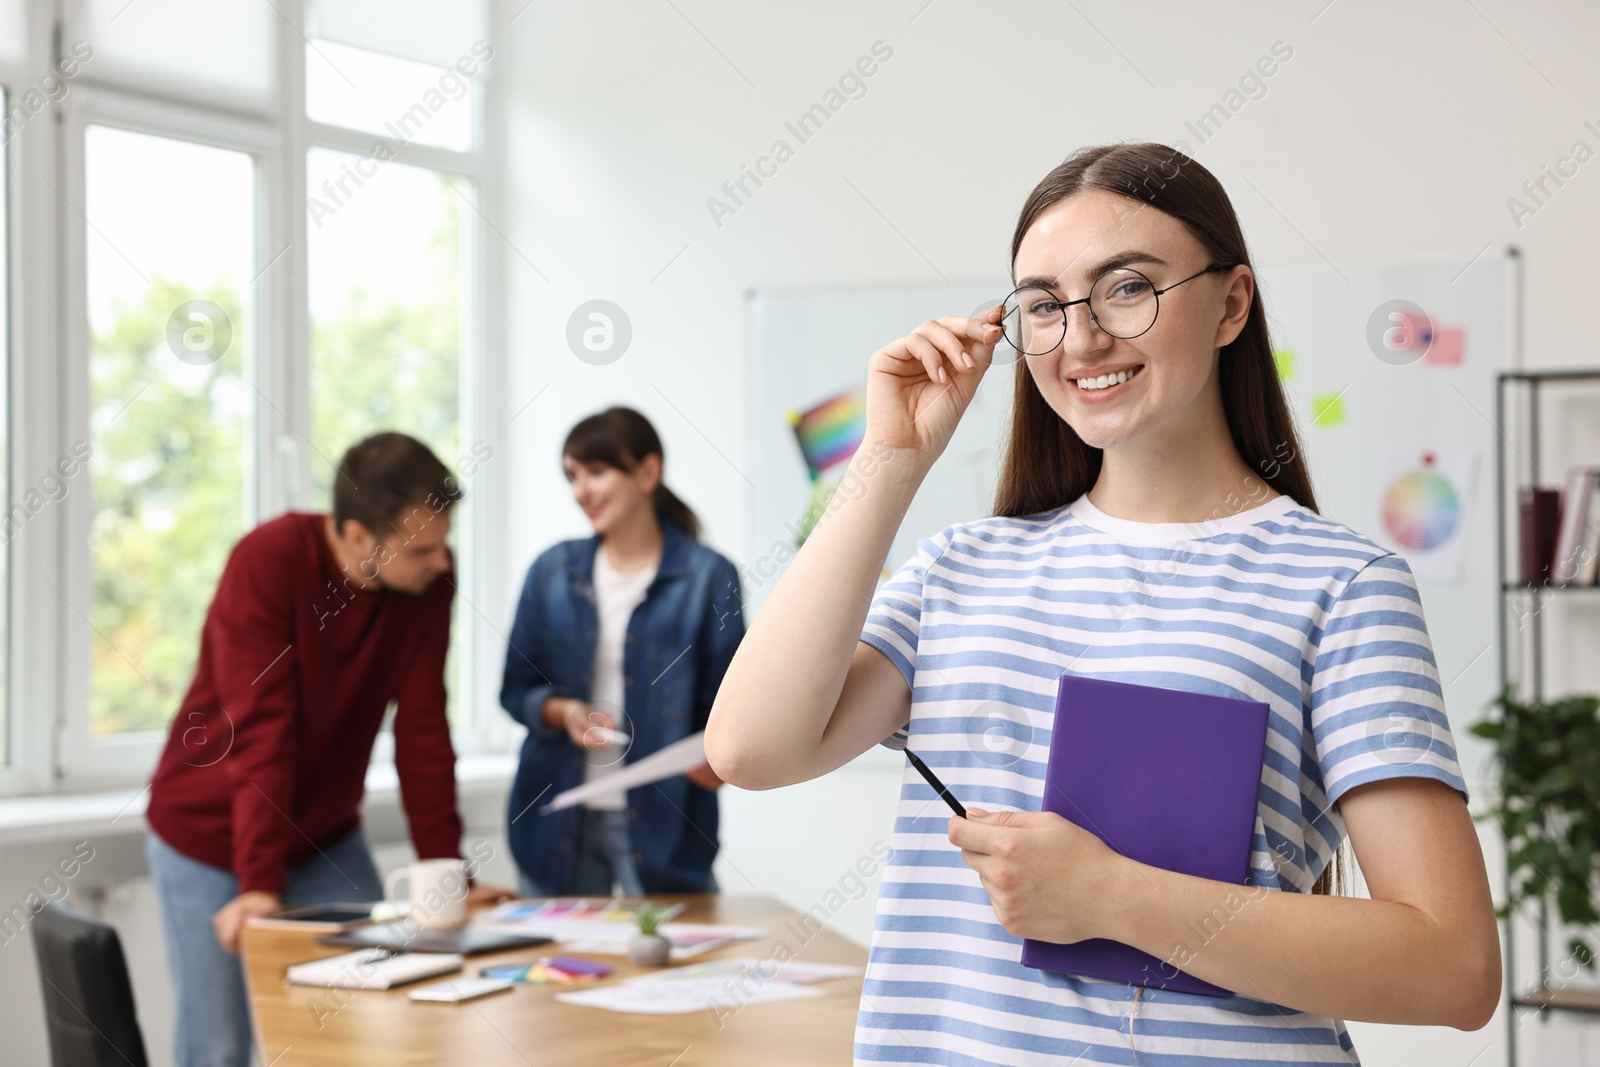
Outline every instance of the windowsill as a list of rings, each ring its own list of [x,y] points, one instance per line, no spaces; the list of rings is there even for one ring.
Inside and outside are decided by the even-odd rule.
[[[67,838],[101,838],[119,834],[142,835],[146,829],[144,817],[148,786],[135,791],[125,789],[76,794],[44,794],[0,799],[0,847],[58,841]],[[459,801],[464,802],[473,797],[492,795],[504,789],[515,773],[518,757],[514,752],[459,756],[455,767]],[[399,802],[398,774],[392,763],[370,765],[365,778],[365,805],[396,806]]]

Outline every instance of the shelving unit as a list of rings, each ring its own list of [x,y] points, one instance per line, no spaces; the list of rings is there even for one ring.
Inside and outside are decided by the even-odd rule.
[[[1552,596],[1600,595],[1600,586],[1527,585],[1507,575],[1508,523],[1508,499],[1507,495],[1508,393],[1514,385],[1526,390],[1526,450],[1516,449],[1532,469],[1518,474],[1517,487],[1526,483],[1523,478],[1539,478],[1541,403],[1546,387],[1600,381],[1600,369],[1551,371],[1511,371],[1498,374],[1496,400],[1497,575],[1501,598],[1499,614],[1499,689],[1511,683],[1507,615],[1520,597],[1535,600],[1535,607],[1525,615],[1530,621],[1527,656],[1533,700],[1544,698],[1542,593]],[[1506,923],[1505,975],[1508,1004],[1508,1065],[1516,1067],[1518,1060],[1519,1009],[1538,1010],[1542,1022],[1548,1020],[1547,1010],[1600,1015],[1600,992],[1592,989],[1569,990],[1549,987],[1548,908],[1542,901],[1538,917],[1539,984],[1530,992],[1518,992],[1513,920]],[[1504,888],[1508,900],[1512,889],[1508,863]]]

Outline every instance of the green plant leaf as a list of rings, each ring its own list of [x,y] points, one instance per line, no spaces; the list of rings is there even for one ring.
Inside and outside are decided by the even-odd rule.
[[[1474,817],[1494,822],[1506,839],[1511,892],[1495,913],[1504,920],[1528,904],[1553,902],[1562,922],[1586,927],[1600,921],[1593,888],[1600,880],[1600,721],[1596,717],[1600,696],[1579,693],[1550,700],[1520,700],[1515,684],[1507,684],[1489,705],[1502,713],[1470,726],[1470,733],[1492,742],[1497,781],[1490,808]],[[1595,970],[1595,954],[1584,940],[1575,937],[1569,946],[1586,969]]]
[[[668,909],[662,905],[643,904],[634,911],[634,918],[641,934],[650,935],[658,933],[659,927]]]
[[[1535,795],[1543,797],[1551,797],[1572,789],[1577,782],[1570,766],[1556,766],[1541,774],[1535,784]]]
[[[1564,923],[1579,925],[1588,925],[1600,921],[1600,915],[1597,915],[1586,884],[1580,880],[1567,880],[1559,883],[1556,894],[1559,914]]]

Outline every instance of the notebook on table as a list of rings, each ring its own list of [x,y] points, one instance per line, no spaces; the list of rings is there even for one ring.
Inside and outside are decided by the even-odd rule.
[[[351,989],[387,989],[461,969],[463,959],[461,954],[392,952],[383,948],[368,948],[288,966],[285,976],[288,983]]]
[[[449,953],[472,955],[531,947],[550,943],[552,938],[527,935],[469,926],[457,928],[419,928],[403,920],[360,927],[339,933],[318,937],[317,943],[340,946],[377,947],[413,953]]]
[[[1246,883],[1270,708],[1263,702],[1064,674],[1059,681],[1042,807],[1091,832],[1123,856],[1157,867],[1239,885]],[[1227,996],[1232,992],[1189,975],[1148,953],[1110,939],[1090,939],[1069,944],[1024,939],[1021,957],[1023,965],[1075,975],[1193,993]]]

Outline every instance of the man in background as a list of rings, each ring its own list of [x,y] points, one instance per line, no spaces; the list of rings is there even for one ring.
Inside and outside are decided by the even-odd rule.
[[[461,839],[444,677],[454,583],[452,554],[445,542],[461,488],[429,448],[403,433],[379,433],[349,448],[335,475],[332,514],[290,513],[264,523],[238,541],[224,569],[203,626],[197,668],[150,786],[147,855],[162,914],[177,1005],[178,1067],[246,1067],[252,1038],[238,946],[244,923],[294,904],[379,900],[384,893],[358,815],[372,748],[390,701],[395,701],[394,758],[413,844],[418,858],[459,858]],[[510,894],[474,884],[469,900],[497,899]]]

